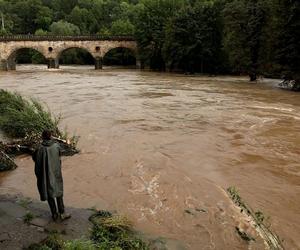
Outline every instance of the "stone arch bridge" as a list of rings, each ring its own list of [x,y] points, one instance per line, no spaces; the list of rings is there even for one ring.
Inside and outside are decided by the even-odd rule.
[[[136,58],[137,66],[140,67],[140,64],[137,58],[137,45],[135,41],[132,37],[118,36],[105,37],[99,36],[45,36],[23,35],[15,35],[11,36],[4,36],[0,37],[0,70],[16,70],[16,58],[17,52],[21,49],[28,48],[33,49],[41,53],[46,59],[48,63],[48,68],[59,68],[59,58],[62,52],[71,48],[78,48],[86,50],[92,55],[95,60],[95,69],[102,69],[102,60],[106,53],[115,48],[126,48],[132,51]]]

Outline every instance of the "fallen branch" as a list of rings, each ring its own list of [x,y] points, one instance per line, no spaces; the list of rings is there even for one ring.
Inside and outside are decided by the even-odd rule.
[[[3,171],[12,170],[18,167],[17,166],[16,164],[15,164],[13,159],[8,155],[2,151],[0,149],[0,171]]]
[[[264,222],[264,218],[263,213],[259,211],[255,212],[248,204],[243,201],[236,188],[234,187],[229,187],[227,190],[228,193],[233,202],[240,208],[242,213],[246,213],[247,216],[251,217],[251,218],[255,224],[255,228],[256,230],[271,250],[280,250],[284,249],[278,236],[270,230],[268,226],[266,226]],[[238,232],[241,237],[246,237],[242,232],[237,229]]]

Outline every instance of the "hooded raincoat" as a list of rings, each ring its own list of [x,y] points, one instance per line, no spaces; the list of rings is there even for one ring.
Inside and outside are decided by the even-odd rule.
[[[61,170],[60,148],[58,144],[51,140],[44,140],[42,143],[34,153],[33,155],[33,159],[35,163],[35,174],[37,178],[37,185],[41,200],[43,201],[48,200],[49,196],[51,198],[59,197],[63,196],[63,180]]]

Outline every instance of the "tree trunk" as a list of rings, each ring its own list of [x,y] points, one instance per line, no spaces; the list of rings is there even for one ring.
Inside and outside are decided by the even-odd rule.
[[[252,73],[249,74],[250,80],[252,82],[257,80],[257,74],[252,72]]]

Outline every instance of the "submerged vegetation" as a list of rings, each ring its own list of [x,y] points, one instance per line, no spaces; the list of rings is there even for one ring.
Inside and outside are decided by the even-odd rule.
[[[0,89],[0,129],[9,140],[9,143],[4,143],[0,141],[0,171],[9,170],[13,169],[17,167],[12,158],[14,155],[22,153],[32,153],[35,148],[40,142],[41,134],[44,129],[48,129],[52,131],[54,136],[60,144],[64,154],[67,155],[72,155],[79,152],[77,151],[76,146],[78,138],[74,136],[70,139],[70,143],[67,143],[67,133],[60,130],[58,126],[60,118],[55,116],[48,110],[46,110],[40,102],[34,99],[26,99],[19,94]]]
[[[241,197],[238,191],[235,187],[229,187],[227,190],[228,193],[233,202],[241,209],[241,213],[244,213],[252,219],[254,223],[255,228],[260,235],[264,240],[271,250],[281,250],[283,249],[281,241],[277,235],[271,231],[270,227],[267,223],[265,215],[260,211],[254,211]],[[243,240],[248,241],[255,240],[254,238],[250,236],[245,232],[240,229],[241,228],[236,227],[237,232]]]

